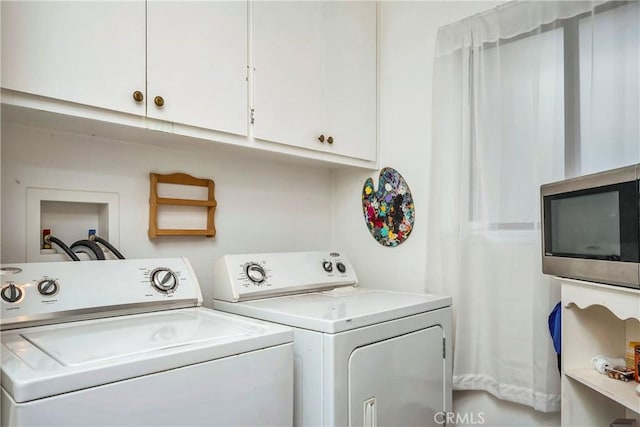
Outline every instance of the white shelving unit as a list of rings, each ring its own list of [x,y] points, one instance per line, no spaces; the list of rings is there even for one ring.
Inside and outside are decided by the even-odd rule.
[[[640,290],[569,279],[559,279],[561,284],[563,309],[562,316],[562,426],[609,426],[611,422],[618,418],[634,418],[640,422],[640,397],[635,390],[637,383],[616,380],[595,371],[590,360],[597,355],[624,358],[626,346],[629,341],[640,341]]]

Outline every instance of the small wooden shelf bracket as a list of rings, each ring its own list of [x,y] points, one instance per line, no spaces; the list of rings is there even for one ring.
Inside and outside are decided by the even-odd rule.
[[[149,224],[148,234],[150,238],[155,238],[159,236],[205,236],[210,238],[215,236],[216,232],[214,222],[214,214],[217,204],[214,195],[215,184],[213,180],[196,178],[184,173],[162,174],[150,173]],[[158,229],[158,205],[171,205],[205,207],[207,210],[207,224],[206,229]],[[158,197],[158,184],[162,183],[193,186],[208,187],[208,195],[207,200],[199,200],[172,198],[166,198]]]

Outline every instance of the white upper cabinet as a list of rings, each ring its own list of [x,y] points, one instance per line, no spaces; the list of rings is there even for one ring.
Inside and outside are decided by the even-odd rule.
[[[147,10],[147,116],[154,118],[237,134],[246,135],[248,119],[247,88],[247,1],[177,1],[149,0]],[[164,102],[161,107],[156,105],[156,97],[161,97]]]
[[[173,122],[226,132],[246,135],[248,118],[247,91],[247,2],[239,1],[150,1],[2,1],[2,87],[11,90]]]
[[[145,114],[145,106],[135,102],[132,96],[133,91],[145,91],[145,2],[57,1],[1,1],[1,22],[2,88],[113,110],[137,114]]]
[[[137,139],[155,143],[158,137],[169,136],[170,143],[181,144],[191,138],[256,149],[330,163],[372,168],[377,163],[377,56],[377,5],[375,1],[155,0],[108,1],[104,0],[1,0],[1,68],[2,104],[9,106],[4,117],[30,122],[31,118],[71,132],[85,132],[109,138],[133,137],[131,131],[138,129]]]
[[[254,74],[253,79],[254,137],[260,139],[371,161],[376,160],[376,3],[368,1],[320,2],[307,1],[285,2],[257,1],[253,6],[253,38]]]

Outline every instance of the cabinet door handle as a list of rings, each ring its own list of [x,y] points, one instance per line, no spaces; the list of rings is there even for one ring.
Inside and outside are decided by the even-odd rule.
[[[156,106],[161,107],[164,105],[164,101],[163,97],[159,96],[157,96],[154,98],[154,102]]]
[[[327,141],[329,144],[333,144],[334,140],[332,136],[329,136],[327,140]]]
[[[318,139],[320,142],[324,142],[325,140],[325,138],[323,134],[321,134],[318,138]]]
[[[143,101],[144,97],[142,92],[137,90],[133,92],[133,99],[137,102],[139,103]]]

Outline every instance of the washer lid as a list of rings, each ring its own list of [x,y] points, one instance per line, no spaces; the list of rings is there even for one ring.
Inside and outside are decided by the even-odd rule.
[[[358,328],[451,306],[451,297],[435,295],[364,289],[356,287],[336,288],[331,291],[310,293],[234,303],[214,300],[214,308],[242,315],[296,327],[327,333],[335,333]]]
[[[12,396],[16,402],[22,402],[194,364],[281,344],[293,341],[291,329],[201,308],[193,308],[110,318],[64,324],[14,330],[2,334],[2,385]]]

